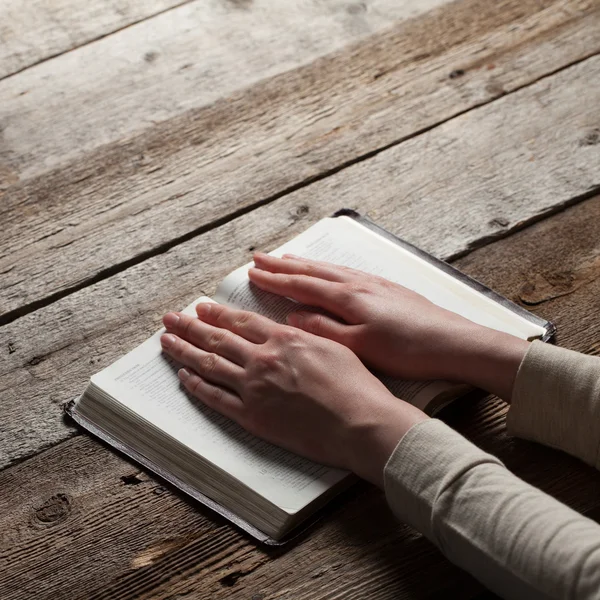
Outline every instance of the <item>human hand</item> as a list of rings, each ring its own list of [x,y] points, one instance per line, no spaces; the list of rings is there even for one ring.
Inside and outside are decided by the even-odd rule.
[[[287,255],[281,259],[257,252],[254,257],[255,267],[249,270],[249,279],[261,289],[324,309],[334,317],[306,311],[292,313],[287,320],[289,324],[314,334],[339,342],[354,351],[366,364],[387,374],[407,379],[444,379],[470,383],[510,400],[514,378],[529,343],[512,336],[481,326],[436,305],[417,293],[383,278],[348,268]]]
[[[169,313],[162,319],[168,332],[161,337],[162,350],[186,367],[179,371],[179,377],[188,391],[211,408],[234,420],[254,435],[318,462],[350,470],[381,487],[385,463],[401,438],[412,425],[427,418],[423,412],[393,396],[363,365],[349,349],[332,341],[270,320],[253,313],[235,310],[217,304],[203,303],[197,306],[198,319],[179,313]]]

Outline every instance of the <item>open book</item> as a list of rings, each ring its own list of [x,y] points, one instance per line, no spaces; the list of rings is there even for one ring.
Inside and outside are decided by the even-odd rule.
[[[81,425],[264,542],[278,543],[329,499],[353,480],[349,473],[311,462],[253,437],[234,423],[212,411],[187,394],[177,378],[178,365],[162,354],[160,343],[161,330],[129,353],[93,377],[83,395],[67,405],[66,411]],[[534,316],[447,265],[401,240],[351,211],[341,211],[339,216],[323,219],[272,253],[278,256],[288,253],[348,266],[383,276],[421,293],[432,301],[477,323],[527,339],[549,339],[554,331],[553,325]],[[216,302],[259,313],[283,323],[288,313],[299,308],[295,302],[259,290],[249,282],[247,265],[233,272],[222,281],[213,298],[201,297],[184,310],[194,316],[197,302]],[[431,414],[465,391],[464,386],[441,381],[411,382],[382,378],[394,394]]]

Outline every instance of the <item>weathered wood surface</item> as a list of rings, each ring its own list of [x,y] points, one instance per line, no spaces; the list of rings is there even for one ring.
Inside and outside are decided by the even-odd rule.
[[[211,103],[241,88],[309,62],[421,12],[448,1],[438,0],[395,2],[391,0],[369,0],[359,3],[346,1],[308,0],[301,2],[195,0],[68,53],[0,82],[0,122],[4,122],[4,148],[0,156],[21,179],[43,172],[67,159],[80,158],[83,151],[126,138],[138,130],[151,128],[157,123],[195,107]]]
[[[589,145],[599,124],[600,90],[588,83],[600,77],[600,57],[594,57],[511,95],[459,117],[435,129],[343,171],[290,194],[64,298],[0,328],[0,344],[5,358],[0,364],[0,387],[4,403],[3,426],[0,432],[0,465],[5,465],[64,439],[73,432],[63,422],[57,406],[81,392],[90,375],[137,345],[159,326],[162,312],[182,306],[203,293],[212,293],[217,282],[229,271],[250,259],[250,248],[273,249],[313,222],[345,206],[370,215],[383,225],[438,256],[453,256],[498,237],[600,188],[599,145]],[[54,253],[53,260],[71,260],[69,255]],[[123,235],[113,242],[123,248]]]
[[[62,421],[59,405],[81,391],[90,375],[136,345],[158,327],[161,314],[215,288],[215,283],[257,249],[270,249],[341,206],[353,207],[437,255],[455,257],[487,244],[457,262],[464,270],[559,325],[559,344],[600,355],[600,326],[597,315],[600,286],[600,195],[600,106],[599,5],[594,1],[438,0],[276,3],[272,0],[108,1],[83,6],[78,0],[34,1],[24,8],[23,27],[14,20],[15,1],[0,6],[0,37],[9,41],[0,48],[0,75],[46,61],[0,81],[0,323],[16,319],[0,328],[0,392],[3,414],[0,430],[0,467],[16,463],[0,472],[0,598],[236,598],[269,599],[474,597],[482,587],[444,560],[423,537],[393,520],[380,493],[363,484],[327,508],[326,518],[287,550],[269,552],[212,515]],[[597,519],[600,514],[600,475],[571,458],[504,435],[505,405],[496,399],[459,402],[445,414],[448,421],[502,459],[521,476]],[[516,233],[512,233],[570,204],[578,205]],[[132,24],[155,11],[163,13],[140,24]],[[66,20],[46,36],[51,21]],[[89,44],[116,29],[123,31]]]
[[[134,57],[140,74],[122,93],[145,113],[141,116],[119,103],[113,108],[95,96],[93,102],[75,94],[72,102],[54,87],[57,101],[37,96],[1,107],[9,115],[0,152],[0,176],[5,180],[0,215],[5,227],[0,245],[0,272],[4,280],[0,306],[5,321],[89,282],[195,233],[363,158],[479,104],[485,103],[598,51],[600,10],[596,3],[555,1],[542,8],[537,0],[490,2],[467,0],[438,9],[327,58],[260,83],[203,108],[191,109],[241,85],[231,77],[239,65],[206,76],[200,67],[186,85],[176,82],[189,77],[173,66],[185,60],[180,54],[166,55],[166,71],[156,71],[164,57],[145,63],[142,50]],[[512,158],[527,154],[517,177],[533,177],[540,186],[559,176],[561,184],[530,212],[548,211],[555,204],[584,193],[599,182],[588,173],[597,167],[597,147],[579,145],[575,137],[588,135],[598,100],[597,85],[573,92],[568,79],[559,85],[541,81],[500,105],[494,122],[495,105],[459,120],[443,142],[429,148],[431,134],[382,154],[329,180],[332,186],[358,172],[372,182],[389,181],[384,193],[406,204],[446,184],[416,166],[425,151],[431,164],[445,164],[444,177],[462,183],[483,161],[476,155],[455,174],[453,160],[466,144],[460,129],[466,121],[472,124],[469,135],[509,137],[521,126],[530,136],[517,135],[522,146],[512,145]],[[164,104],[147,84],[152,79],[165,92],[183,99],[173,111],[187,111],[151,128],[150,121],[165,119]],[[493,235],[524,215],[513,215],[510,207],[489,219],[484,233]],[[500,198],[481,180],[471,192],[480,195],[478,204],[482,215]],[[553,166],[546,162],[544,143],[552,149],[560,134],[573,142]],[[512,127],[501,128],[501,119],[523,101],[524,107]],[[75,152],[65,166],[34,177],[31,170],[44,169]],[[535,130],[526,121],[542,110],[548,120]],[[360,204],[354,186],[348,186],[342,204]],[[130,122],[150,129],[124,141]],[[93,71],[88,77],[98,82],[95,94],[112,84]],[[151,20],[165,19],[194,8],[192,3]],[[7,81],[17,87],[41,65]],[[267,61],[263,71],[247,69],[250,79],[270,75]],[[72,61],[91,45],[60,58]],[[59,129],[42,128],[36,119],[41,117]],[[475,119],[484,118],[490,128],[477,130]],[[80,103],[86,107],[82,119],[74,119]],[[201,81],[210,81],[216,91],[202,89]],[[106,142],[106,146],[88,152],[88,139],[93,146]],[[484,155],[492,161],[490,144]],[[369,193],[369,186],[363,185],[360,194]],[[568,175],[581,170],[583,178]],[[502,192],[512,201],[509,187]],[[43,114],[51,109],[53,120]]]
[[[425,539],[392,519],[381,493],[363,484],[329,507],[327,517],[294,545],[285,551],[269,551],[259,548],[217,518],[176,496],[162,485],[87,436],[78,436],[0,474],[0,530],[0,588],[3,600],[22,597],[78,599],[105,598],[235,598],[307,600],[315,598],[378,599],[450,597],[470,598],[481,589],[475,581],[449,564]],[[600,195],[477,251],[458,261],[458,266],[516,301],[536,302],[535,312],[558,323],[560,345],[587,352],[600,354],[600,322],[597,313],[600,284]],[[578,509],[597,516],[600,503],[600,474],[566,455],[505,436],[503,403],[491,398],[459,403],[446,412],[446,419],[486,449],[500,456],[515,473]]]
[[[134,0],[56,0],[50,2],[45,0],[3,0],[0,4],[0,80],[39,62],[73,49],[176,6],[183,4],[187,0],[146,0],[142,2]]]

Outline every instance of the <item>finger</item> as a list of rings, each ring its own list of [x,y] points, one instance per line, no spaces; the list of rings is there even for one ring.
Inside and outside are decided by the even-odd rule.
[[[288,324],[292,326],[313,334],[322,337],[332,340],[347,346],[351,344],[352,331],[355,326],[342,323],[325,315],[314,313],[307,311],[298,311],[289,314],[287,318]]]
[[[198,319],[182,313],[168,313],[162,319],[168,333],[172,333],[205,351],[215,353],[239,365],[244,365],[252,352],[252,345],[246,340],[227,330],[217,328]]]
[[[334,268],[344,274],[346,278],[345,280],[349,280],[358,277],[362,278],[369,277],[373,277],[373,275],[365,271],[358,270],[344,265],[339,265],[328,262],[315,260],[292,254],[286,253],[281,258],[285,261],[290,259],[321,266]]]
[[[199,376],[190,369],[183,368],[178,371],[179,378],[188,392],[201,401],[210,408],[235,421],[242,419],[244,406],[240,397],[226,389],[212,384]]]
[[[197,305],[196,310],[199,318],[203,321],[221,329],[225,329],[241,337],[250,342],[261,344],[267,341],[278,326],[275,322],[265,317],[247,311],[243,311],[229,308],[220,304],[204,302]]]
[[[216,354],[207,352],[172,334],[163,334],[160,339],[163,350],[176,361],[186,367],[190,368],[203,378],[213,383],[220,384],[239,392],[244,374],[243,368]]]
[[[319,278],[330,281],[339,282],[348,281],[351,277],[349,271],[343,267],[323,262],[314,261],[307,259],[301,259],[287,255],[283,255],[287,258],[280,258],[262,253],[256,253],[254,256],[254,262],[257,268],[274,273],[301,274]]]
[[[251,268],[248,273],[250,280],[262,290],[293,299],[301,303],[323,308],[329,312],[346,320],[351,318],[347,307],[348,295],[343,283],[333,282],[305,275],[293,275],[278,273],[272,273],[258,269]]]

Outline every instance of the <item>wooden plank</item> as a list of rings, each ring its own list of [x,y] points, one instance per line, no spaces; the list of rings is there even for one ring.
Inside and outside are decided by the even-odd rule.
[[[174,7],[183,4],[183,0],[145,0],[144,2],[108,0],[89,2],[85,0],[54,0],[50,2],[43,0],[30,0],[26,3],[19,0],[3,0],[0,7],[0,79],[9,76],[30,66],[73,49]]]
[[[261,83],[201,109],[190,110],[130,140],[110,144],[56,170],[29,180],[19,166],[18,138],[43,152],[45,141],[37,138],[43,129],[32,119],[31,128],[14,125],[4,158],[6,180],[26,179],[9,187],[2,197],[0,218],[6,225],[0,245],[0,270],[4,281],[0,309],[6,320],[45,303],[110,272],[214,224],[325,175],[467,109],[528,84],[550,72],[599,49],[600,11],[595,4],[556,1],[541,11],[538,0],[504,0],[495,4],[479,0],[464,0],[406,23],[338,54]],[[366,162],[366,170],[394,183],[400,168],[383,167],[387,154]],[[67,143],[61,154],[87,143],[64,132],[54,132],[47,143]],[[542,131],[540,136],[529,128],[532,138],[522,138],[541,158],[546,150],[536,140],[554,141],[552,131]],[[562,130],[570,136],[584,126],[554,103],[552,120],[566,120],[576,127]],[[575,145],[573,157],[569,151],[565,163],[578,170],[577,161],[587,148]],[[447,156],[454,151],[453,137],[461,135],[457,130],[438,151]],[[585,179],[570,183],[576,196],[590,183]],[[546,99],[530,98],[528,108],[538,112]],[[405,158],[403,168],[414,170],[413,180],[425,175]],[[134,113],[119,109],[118,119],[136,122]],[[46,154],[25,163],[36,165],[53,160]],[[496,135],[497,120],[489,131],[471,131],[478,135]],[[154,96],[143,81],[140,88],[152,104]],[[566,89],[561,102],[580,101]],[[481,180],[483,207],[491,194]],[[73,127],[73,110],[59,121]],[[424,189],[431,189],[439,179],[426,178]],[[99,101],[97,117],[110,120]],[[161,88],[177,90],[177,85],[165,83],[161,73]],[[408,193],[420,195],[418,180]],[[504,227],[498,224],[488,226],[489,234]],[[78,121],[83,136],[95,139]],[[594,102],[594,88],[585,93]],[[96,136],[108,129],[98,126]],[[146,73],[144,81],[155,81]]]
[[[163,599],[167,597],[283,599],[354,598],[392,599],[405,598],[473,597],[481,587],[449,563],[420,536],[392,519],[381,493],[364,484],[352,490],[342,501],[332,504],[324,520],[288,549],[276,552],[254,547],[251,542],[208,513],[183,500],[90,438],[80,435],[0,474],[0,526],[4,534],[0,542],[0,589],[5,600],[35,592],[36,598],[78,598],[83,588],[87,598],[134,598]],[[457,265],[517,301],[525,293],[528,298],[539,281],[553,282],[558,289],[541,297],[535,311],[558,324],[560,344],[579,350],[600,353],[600,323],[596,317],[600,280],[600,195],[464,257]],[[504,435],[504,406],[499,400],[481,398],[457,404],[446,412],[445,419],[503,459],[517,474],[579,510],[600,512],[600,473],[558,452]],[[567,280],[577,282],[568,290],[564,287]]]
[[[229,222],[0,328],[0,343],[5,359],[0,365],[0,387],[4,400],[3,426],[0,432],[0,466],[28,455],[71,434],[61,419],[57,406],[81,392],[90,375],[135,346],[159,326],[161,313],[184,305],[203,293],[213,293],[215,284],[231,270],[249,260],[252,248],[270,249],[282,243],[312,223],[344,206],[356,209],[436,255],[448,258],[501,235],[599,188],[598,146],[587,145],[587,136],[598,124],[599,90],[588,83],[600,77],[600,57],[595,57],[507,97],[457,118],[421,136]],[[123,235],[110,242],[123,249]]]
[[[201,107],[246,86],[304,64],[390,26],[397,20],[404,20],[449,0],[410,0],[400,3],[389,0],[373,0],[357,5],[345,2],[332,3],[321,0],[283,3],[272,0],[253,0],[249,2],[196,0],[139,23],[0,82],[0,123],[4,124],[4,145],[0,157],[22,179],[45,171],[69,159],[80,159],[82,152],[123,138],[195,107]]]

